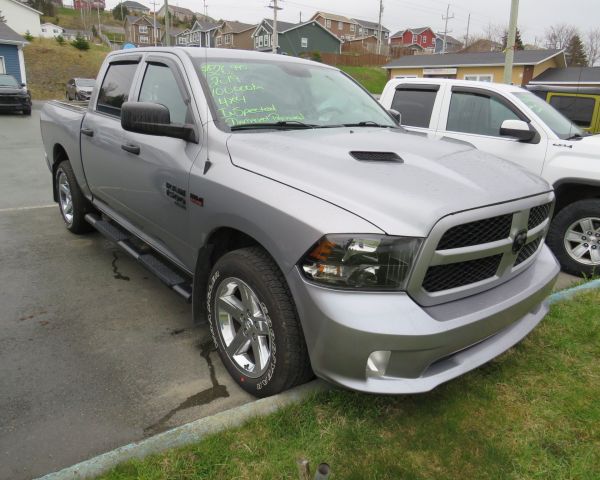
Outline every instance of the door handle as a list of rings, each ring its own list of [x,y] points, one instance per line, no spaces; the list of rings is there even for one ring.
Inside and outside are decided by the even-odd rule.
[[[94,132],[92,129],[86,128],[81,128],[80,132],[84,135],[89,136],[87,137],[92,137],[94,136]]]
[[[128,144],[124,144],[120,147],[124,150],[130,153],[137,155],[140,153],[140,146],[138,145]]]

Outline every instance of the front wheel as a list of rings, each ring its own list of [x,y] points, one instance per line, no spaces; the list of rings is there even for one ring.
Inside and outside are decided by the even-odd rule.
[[[600,200],[590,199],[575,202],[562,209],[552,221],[547,240],[549,246],[560,262],[563,271],[579,276],[591,276],[600,273]]]
[[[266,251],[256,246],[230,252],[217,261],[210,275],[208,286],[207,303],[208,317],[212,336],[220,356],[229,373],[244,390],[258,397],[270,396],[305,382],[312,377],[305,341],[294,303],[282,273]]]

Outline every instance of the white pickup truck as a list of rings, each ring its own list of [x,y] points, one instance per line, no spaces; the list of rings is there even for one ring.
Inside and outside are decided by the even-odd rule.
[[[600,271],[600,135],[589,136],[547,103],[532,93],[516,86],[482,82],[428,78],[422,79],[397,78],[389,81],[383,91],[380,101],[385,108],[395,110],[401,114],[401,123],[405,128],[439,138],[444,137],[465,141],[482,151],[491,153],[514,162],[541,176],[555,188],[557,202],[547,242],[559,260],[564,271],[578,275],[592,275]]]

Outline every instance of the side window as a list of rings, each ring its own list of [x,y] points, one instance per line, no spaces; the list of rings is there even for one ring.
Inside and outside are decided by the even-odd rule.
[[[402,117],[402,125],[427,128],[429,127],[433,108],[437,93],[437,91],[427,90],[420,90],[400,89],[395,92],[391,108],[401,113]]]
[[[558,95],[553,95],[550,99],[550,104],[579,127],[585,128],[589,128],[591,125],[594,112],[595,103],[595,99],[590,97],[581,97]]]
[[[184,100],[174,75],[171,69],[165,65],[159,64],[148,64],[146,70],[142,84],[138,100],[141,102],[149,102],[161,104],[165,106],[169,109],[171,123],[180,124],[188,123],[188,107]]]
[[[120,117],[121,105],[127,100],[135,72],[138,65],[137,63],[115,63],[110,65],[100,88],[96,109],[97,111]]]
[[[504,120],[521,120],[516,114],[496,98],[481,94],[468,93],[462,92],[453,92],[451,99],[446,129],[449,131],[500,137],[500,127]]]

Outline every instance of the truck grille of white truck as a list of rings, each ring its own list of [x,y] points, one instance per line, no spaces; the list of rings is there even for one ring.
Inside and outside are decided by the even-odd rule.
[[[553,205],[553,193],[545,195],[448,216],[438,222],[426,242],[410,281],[409,292],[419,303],[426,306],[451,301],[486,290],[509,279],[531,264],[542,246],[550,221]]]

